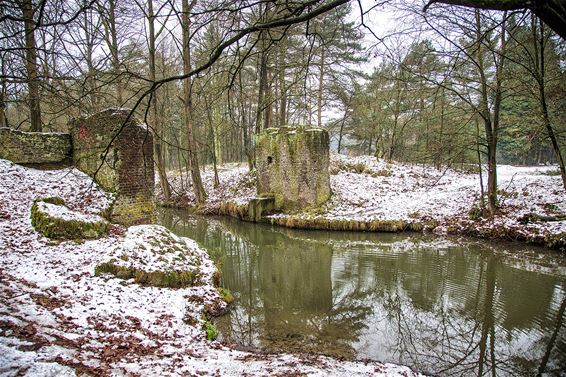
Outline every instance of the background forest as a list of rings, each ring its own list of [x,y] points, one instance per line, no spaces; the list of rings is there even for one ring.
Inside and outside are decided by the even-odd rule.
[[[268,127],[311,125],[328,129],[333,149],[340,153],[368,154],[388,160],[458,166],[477,165],[479,161],[488,162],[488,188],[495,184],[495,163],[524,164],[557,163],[565,152],[566,122],[566,52],[564,42],[527,10],[502,12],[436,5],[423,12],[423,1],[372,1],[156,0],[40,0],[3,1],[0,6],[0,126],[36,131],[67,131],[68,119],[112,107],[134,108],[137,116],[145,120],[155,134],[155,155],[165,197],[169,196],[166,171],[190,169],[200,202],[206,197],[199,176],[199,166],[246,160],[252,168],[254,135]]]

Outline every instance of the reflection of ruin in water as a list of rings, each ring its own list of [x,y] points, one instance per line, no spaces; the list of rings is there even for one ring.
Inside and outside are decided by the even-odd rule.
[[[189,218],[167,211],[162,222],[180,234],[194,238],[221,262],[224,284],[235,293],[238,301],[230,313],[216,322],[225,341],[263,351],[313,352],[348,358],[366,358],[409,365],[418,370],[445,375],[475,375],[494,372],[498,375],[533,375],[540,370],[557,372],[566,362],[566,332],[563,325],[565,298],[564,258],[551,254],[525,259],[526,246],[520,259],[513,254],[496,252],[484,242],[447,242],[433,236],[298,231],[244,223],[227,219],[216,220]],[[496,244],[501,249],[509,244]]]

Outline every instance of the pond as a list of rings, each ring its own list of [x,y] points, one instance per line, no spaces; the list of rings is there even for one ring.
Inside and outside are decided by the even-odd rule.
[[[196,217],[174,210],[163,210],[160,222],[179,235],[194,238],[221,266],[223,285],[231,290],[236,299],[231,311],[214,321],[221,334],[219,340],[240,349],[265,352],[308,352],[348,359],[365,359],[402,364],[424,373],[446,375],[535,375],[541,372],[562,376],[566,365],[566,336],[564,312],[566,308],[566,259],[563,255],[515,243],[493,243],[466,238],[455,238],[411,233],[391,234],[302,231],[242,222],[234,219]]]

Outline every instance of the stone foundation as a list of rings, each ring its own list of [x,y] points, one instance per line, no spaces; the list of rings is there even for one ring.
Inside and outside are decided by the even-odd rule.
[[[71,140],[70,135],[62,133],[44,133],[24,132],[8,128],[0,128],[0,158],[7,159],[19,164],[53,164],[71,162]]]
[[[73,163],[80,170],[91,176],[104,190],[117,193],[110,216],[112,221],[127,225],[155,222],[154,183],[153,144],[153,136],[146,126],[134,118],[128,119],[129,109],[109,109],[88,117],[84,117],[73,120],[70,125],[73,147]]]
[[[257,191],[260,196],[274,196],[276,210],[296,210],[311,207],[318,207],[328,200],[331,194],[329,168],[329,136],[326,130],[320,129],[307,129],[282,127],[278,129],[271,128],[265,130],[256,136],[256,163],[258,175]]]

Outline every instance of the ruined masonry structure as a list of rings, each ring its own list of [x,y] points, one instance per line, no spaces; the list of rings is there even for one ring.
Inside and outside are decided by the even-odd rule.
[[[78,118],[71,121],[70,127],[73,146],[73,163],[80,170],[91,176],[104,190],[117,193],[110,216],[113,222],[129,225],[144,223],[150,223],[155,221],[153,144],[153,136],[146,126],[133,117],[128,119],[129,109],[109,109],[87,117]]]
[[[70,162],[71,156],[71,139],[69,135],[64,133],[40,133],[24,132],[8,128],[0,128],[0,158],[7,159],[20,164],[52,164]]]
[[[7,128],[0,128],[0,158],[8,159],[18,164],[43,165],[66,163],[72,161],[75,167],[89,175],[105,190],[116,193],[116,198],[109,216],[111,221],[127,225],[155,222],[153,147],[153,138],[146,126],[134,118],[128,119],[129,109],[109,109],[93,115],[73,120],[70,124],[71,134],[59,133],[39,133],[23,132]]]
[[[258,175],[257,188],[259,196],[273,196],[275,200],[275,210],[295,210],[319,206],[328,200],[331,195],[329,169],[329,136],[326,130],[320,129],[308,129],[283,127],[278,129],[270,128],[265,130],[256,136],[256,162]]]

